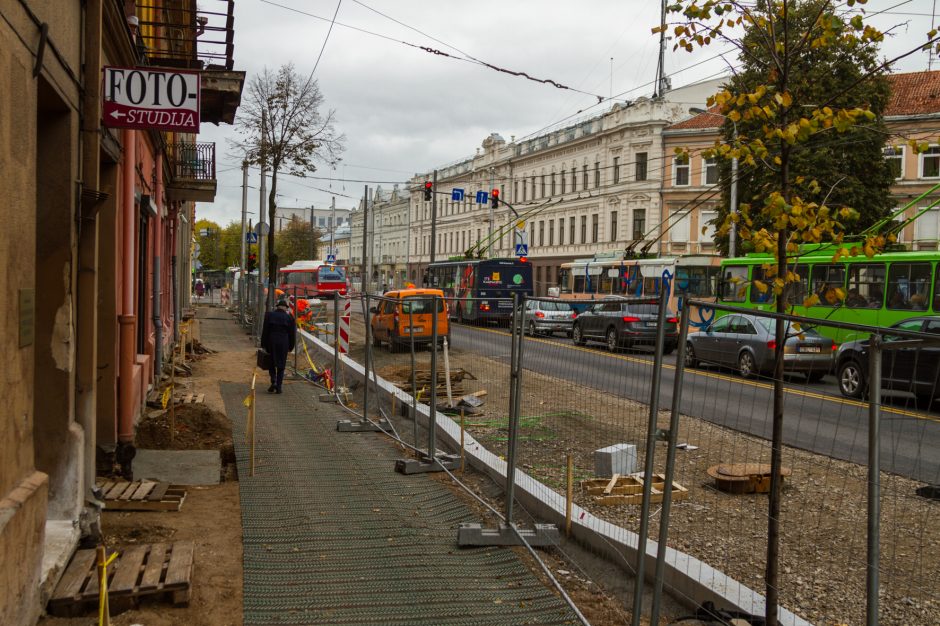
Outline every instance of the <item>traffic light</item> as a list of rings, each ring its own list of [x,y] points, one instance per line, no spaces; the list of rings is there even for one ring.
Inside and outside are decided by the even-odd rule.
[[[255,271],[257,264],[257,259],[256,254],[252,253],[247,256],[246,269],[247,273],[251,273]]]
[[[492,189],[490,196],[491,200],[491,206],[494,210],[499,207],[499,189]]]
[[[433,185],[431,181],[426,181],[424,188],[424,200],[429,202],[432,198],[432,193]]]

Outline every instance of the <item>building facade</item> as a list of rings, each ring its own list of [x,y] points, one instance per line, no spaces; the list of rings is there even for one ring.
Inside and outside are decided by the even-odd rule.
[[[543,295],[556,284],[560,264],[593,255],[595,251],[628,248],[659,252],[663,149],[662,130],[687,115],[689,106],[702,106],[708,96],[718,90],[719,79],[675,89],[658,99],[640,98],[630,103],[614,105],[609,111],[518,142],[493,134],[485,140],[475,156],[438,168],[434,199],[437,219],[432,230],[432,201],[425,201],[422,190],[433,174],[420,174],[411,180],[409,279],[419,285],[429,262],[455,256],[513,256],[516,228],[521,224],[527,236],[529,258],[533,265],[536,294]],[[502,200],[513,205],[494,208],[476,202],[476,192],[498,189]],[[454,188],[464,190],[463,200],[454,200],[451,193]]]
[[[155,131],[110,129],[102,118],[101,79],[103,66],[188,68],[200,72],[202,122],[233,122],[245,74],[231,70],[231,47],[222,42],[223,53],[207,55],[197,37],[208,27],[231,42],[231,4],[217,0],[204,25],[194,0],[161,1],[77,0],[49,3],[0,0],[0,134],[0,172],[8,190],[0,202],[0,215],[8,226],[0,237],[0,264],[11,271],[0,273],[0,340],[8,353],[0,388],[9,416],[0,423],[0,624],[33,624],[82,535],[96,537],[99,508],[93,491],[98,452],[129,474],[136,426],[149,386],[161,375],[164,356],[172,345],[188,289],[194,202],[213,200],[215,192],[214,145],[198,143],[194,136]]]
[[[322,233],[329,233],[332,228],[348,224],[351,209],[338,207],[334,210],[330,207],[317,207],[312,206],[303,208],[277,207],[277,219],[276,232],[282,230],[291,220],[296,219],[310,221],[312,225]]]
[[[724,118],[715,112],[707,111],[667,127],[663,133],[664,143],[663,212],[659,219],[670,226],[663,240],[663,254],[705,253],[714,251],[714,228],[709,224],[717,215],[716,209],[722,201],[716,162],[705,160],[701,152],[712,147],[719,138]],[[922,196],[899,220],[912,218],[940,199],[940,190],[930,190],[940,182],[940,146],[937,142],[937,129],[940,124],[940,70],[888,75],[893,95],[885,111],[885,123],[890,135],[886,140],[885,155],[895,173],[895,182],[891,189],[892,210],[900,208]],[[940,207],[934,207],[904,227],[898,241],[912,250],[936,250],[940,244]],[[911,139],[929,144],[926,152],[916,155],[908,143]],[[688,160],[676,156],[676,149],[688,151]]]

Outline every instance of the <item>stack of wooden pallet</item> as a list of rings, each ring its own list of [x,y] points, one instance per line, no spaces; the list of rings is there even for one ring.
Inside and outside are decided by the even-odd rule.
[[[175,511],[179,511],[186,496],[185,487],[157,481],[128,481],[99,479],[95,482],[101,491],[105,505],[104,510]]]
[[[194,543],[189,540],[167,544],[150,544],[133,546],[119,550],[119,557],[108,569],[108,594],[110,609],[115,613],[139,606],[140,599],[145,596],[163,596],[174,604],[187,604],[190,599],[192,582]],[[49,602],[48,612],[54,616],[72,617],[92,611],[98,605],[100,584],[96,563],[96,549],[77,551],[59,582]]]

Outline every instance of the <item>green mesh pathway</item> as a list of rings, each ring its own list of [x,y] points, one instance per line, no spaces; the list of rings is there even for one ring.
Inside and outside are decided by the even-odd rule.
[[[285,383],[283,396],[267,395],[263,379],[257,403],[256,475],[250,478],[244,430],[246,384],[220,383],[228,415],[232,419],[240,483],[244,547],[244,624],[343,624],[460,625],[574,624],[578,621],[565,603],[524,565],[510,548],[460,548],[456,545],[456,527],[460,522],[481,521],[443,485],[428,475],[405,476],[394,472],[394,461],[402,452],[380,434],[337,433],[336,420],[350,417],[335,405],[317,402],[316,388],[302,382]]]

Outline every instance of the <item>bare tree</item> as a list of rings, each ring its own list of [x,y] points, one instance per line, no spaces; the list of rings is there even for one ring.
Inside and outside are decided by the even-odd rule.
[[[278,176],[280,172],[301,177],[317,171],[317,164],[335,165],[340,159],[345,137],[335,129],[335,110],[322,111],[325,99],[312,75],[306,79],[299,75],[292,64],[288,63],[273,71],[266,68],[250,80],[236,122],[236,129],[240,136],[233,144],[249,163],[270,168],[270,189],[268,195],[268,222],[271,226],[268,250],[268,265],[269,277],[275,276],[277,257],[275,253],[274,228],[277,206],[276,202]]]

